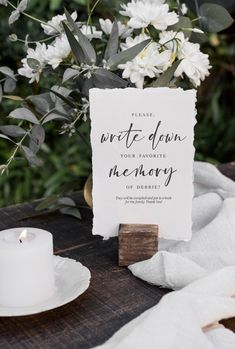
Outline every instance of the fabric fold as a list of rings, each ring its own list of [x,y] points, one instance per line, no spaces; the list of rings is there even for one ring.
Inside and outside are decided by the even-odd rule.
[[[154,349],[158,348],[165,349],[227,349],[231,349],[234,342],[235,335],[223,327],[214,326],[210,329],[210,324],[217,324],[219,320],[231,317],[235,315],[235,299],[231,297],[235,292],[235,285],[234,281],[235,271],[235,267],[228,267],[223,269],[196,281],[179,291],[175,291],[164,296],[158,304],[124,326],[117,332],[103,345],[96,348],[98,349]],[[225,343],[227,347],[219,347],[217,343]],[[215,286],[215,292],[212,290]],[[226,288],[226,281],[228,285]]]
[[[195,195],[193,201],[193,210],[192,214],[193,226],[193,235],[190,242],[182,242],[159,239],[159,251],[151,259],[133,264],[129,268],[133,275],[151,284],[177,290],[164,296],[158,304],[124,326],[109,340],[98,349],[154,349],[158,348],[165,349],[235,349],[235,334],[218,324],[218,321],[235,316],[235,287],[235,183],[220,173],[213,165],[195,161],[194,168],[194,181]]]

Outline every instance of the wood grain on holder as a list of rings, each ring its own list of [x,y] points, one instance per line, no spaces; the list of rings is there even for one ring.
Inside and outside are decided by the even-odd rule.
[[[120,224],[119,229],[119,266],[127,266],[134,263],[151,258],[157,251],[158,245],[158,225],[146,224]]]

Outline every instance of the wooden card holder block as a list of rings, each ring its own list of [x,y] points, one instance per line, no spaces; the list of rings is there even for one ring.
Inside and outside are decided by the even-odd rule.
[[[157,251],[158,245],[158,225],[146,224],[120,224],[119,229],[119,266],[127,266],[134,263],[151,258]]]

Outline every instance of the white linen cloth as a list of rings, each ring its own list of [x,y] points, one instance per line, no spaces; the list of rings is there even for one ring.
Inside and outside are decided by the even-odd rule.
[[[203,349],[235,349],[235,336],[231,331],[226,329],[222,326],[216,327],[211,330],[202,330],[207,326],[223,318],[228,318],[235,315],[235,299],[230,297],[235,294],[235,267],[226,267],[204,278],[195,281],[181,290],[170,293],[163,297],[161,301],[157,305],[143,313],[138,317],[130,322],[113,335],[105,344],[96,348],[99,349]]]
[[[193,235],[191,241],[187,242],[177,242],[169,240],[159,240],[159,251],[149,260],[137,263],[129,267],[134,275],[150,283],[176,290],[188,285],[189,283],[225,266],[235,265],[235,182],[224,176],[211,164],[200,162],[195,162],[194,171],[194,179],[195,195],[193,201],[193,210],[192,214],[193,228]]]
[[[131,265],[129,268],[134,275],[152,284],[178,290],[163,297],[159,304],[148,310],[122,328],[108,341],[97,349],[200,349],[235,349],[235,335],[221,325],[217,326],[219,320],[235,316],[235,291],[235,183],[221,174],[215,167],[207,163],[195,162],[194,175],[195,196],[193,200],[193,236],[191,241],[185,242],[166,241],[160,240],[160,250],[151,259]],[[206,328],[215,322],[215,327]]]

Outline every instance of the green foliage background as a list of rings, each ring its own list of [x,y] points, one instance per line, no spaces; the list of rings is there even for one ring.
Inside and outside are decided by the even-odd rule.
[[[198,92],[198,123],[195,128],[196,159],[214,163],[235,161],[235,47],[234,32],[230,32],[218,35],[211,35],[209,44],[204,45],[204,52],[210,53],[212,68],[210,77],[204,82]],[[46,143],[40,155],[44,162],[43,168],[30,168],[24,160],[15,162],[8,175],[0,176],[0,206],[4,206],[34,199],[72,189],[81,189],[91,170],[91,151],[76,135],[70,138],[66,135],[59,135],[52,127],[47,134]],[[7,22],[7,9],[1,6],[0,11],[0,66],[7,65],[16,70],[20,65],[20,60],[24,55],[22,44],[13,43],[8,40],[8,35],[15,31],[20,38],[24,38],[25,33],[30,33],[30,40],[39,40],[41,34],[39,28],[35,23],[22,19],[10,28]],[[37,0],[29,0],[28,12],[39,18],[49,19],[55,14],[63,12],[64,6],[71,11],[77,9],[80,20],[86,20],[87,0],[72,0],[68,1],[56,0],[45,1]],[[117,11],[122,1],[103,0],[97,7],[93,19],[95,23],[99,17],[108,17],[112,18],[117,15]],[[21,78],[15,93],[24,97],[30,94],[39,92],[37,84],[29,85],[27,79]],[[4,100],[4,103],[0,104],[0,125],[8,123],[6,119],[9,111],[17,107],[16,102]],[[4,163],[9,156],[11,148],[7,142],[0,139],[0,164]],[[86,125],[82,130],[84,136],[89,137],[89,130]]]

